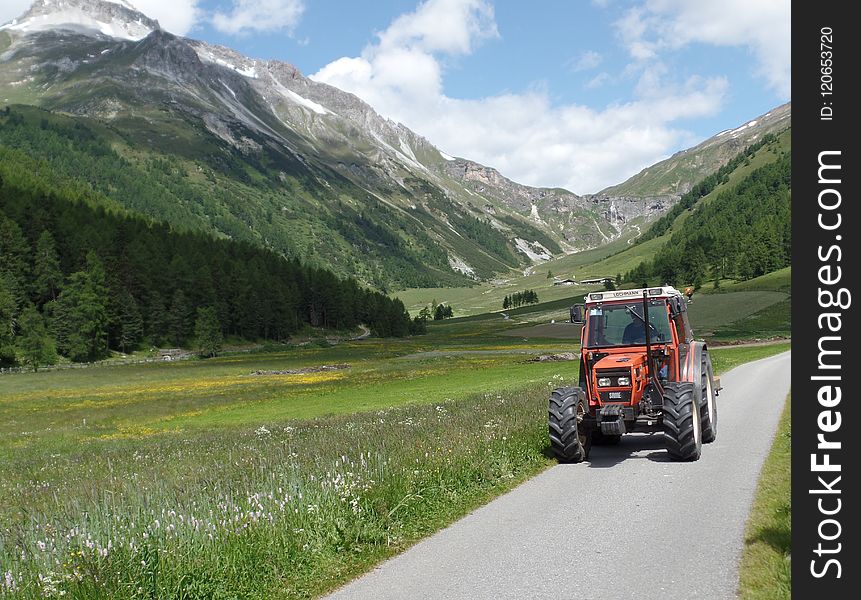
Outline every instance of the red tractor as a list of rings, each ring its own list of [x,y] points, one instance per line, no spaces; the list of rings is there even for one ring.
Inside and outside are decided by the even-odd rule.
[[[549,431],[552,450],[561,462],[579,462],[588,457],[592,444],[616,444],[623,434],[635,431],[663,431],[667,451],[673,460],[692,461],[700,458],[702,444],[714,441],[717,433],[717,412],[716,397],[720,389],[719,379],[715,378],[706,343],[694,340],[687,313],[687,304],[679,291],[672,287],[651,288],[588,293],[584,304],[571,307],[571,322],[582,324],[579,386],[556,389],[551,396],[549,406]]]

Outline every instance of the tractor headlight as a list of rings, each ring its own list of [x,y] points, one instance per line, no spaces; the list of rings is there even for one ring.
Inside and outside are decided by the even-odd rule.
[[[630,378],[628,377],[619,377],[618,380],[618,385],[621,386],[626,386],[630,385]]]
[[[602,377],[597,379],[598,386],[602,387],[606,387],[611,385],[611,379],[608,377]]]

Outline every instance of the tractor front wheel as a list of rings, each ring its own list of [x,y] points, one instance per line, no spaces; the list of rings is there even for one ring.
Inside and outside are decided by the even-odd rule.
[[[666,448],[671,457],[678,461],[694,461],[699,459],[701,454],[702,438],[700,407],[694,393],[694,384],[687,382],[672,382],[664,384],[663,409],[663,425]]]
[[[551,395],[549,403],[549,436],[553,453],[560,462],[573,463],[581,462],[588,457],[591,446],[592,438],[591,432],[587,432],[582,424],[586,411],[586,399],[583,390],[577,387],[568,387],[554,390]]]

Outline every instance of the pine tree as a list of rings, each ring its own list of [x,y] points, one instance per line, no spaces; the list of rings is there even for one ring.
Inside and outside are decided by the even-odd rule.
[[[143,320],[139,307],[135,299],[127,290],[123,290],[119,299],[119,311],[120,329],[118,342],[121,351],[125,353],[130,349],[134,349],[141,340],[143,336],[143,331],[144,327]]]
[[[0,273],[0,365],[10,366],[15,364],[15,354],[13,344],[13,339],[16,328],[16,317],[17,307],[13,296],[9,289],[9,285],[6,281],[12,277]]]
[[[206,307],[197,309],[197,316],[195,324],[195,335],[198,349],[201,356],[207,358],[216,356],[222,349],[222,345],[223,339],[221,325],[218,318],[217,310],[213,307]]]
[[[57,360],[57,355],[55,343],[48,333],[43,318],[34,306],[30,305],[23,312],[20,319],[20,335],[18,343],[24,364],[31,366],[35,373],[41,365],[55,364]]]
[[[106,299],[105,273],[101,261],[92,250],[87,256],[87,270],[72,273],[52,309],[53,317],[53,326],[60,351],[73,360],[78,362],[100,358],[107,352],[108,322]]]
[[[174,293],[169,314],[170,334],[172,342],[178,345],[182,345],[189,337],[192,324],[192,313],[185,294],[180,288]]]
[[[168,335],[170,328],[170,320],[163,296],[158,292],[152,292],[149,296],[147,317],[146,318],[146,334],[154,344],[160,344],[163,339]]]
[[[41,305],[48,301],[55,301],[62,285],[63,278],[54,238],[49,231],[44,230],[38,239],[34,259],[34,277],[33,290],[37,301]]]
[[[504,298],[502,307],[504,311],[505,310],[509,309],[511,305],[510,299],[508,295],[507,294]]]

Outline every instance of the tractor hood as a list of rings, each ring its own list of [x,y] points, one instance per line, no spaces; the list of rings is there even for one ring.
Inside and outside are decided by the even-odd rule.
[[[632,367],[643,367],[646,362],[645,352],[638,353],[629,353],[611,354],[600,359],[594,366],[595,370],[610,369],[628,369]]]

